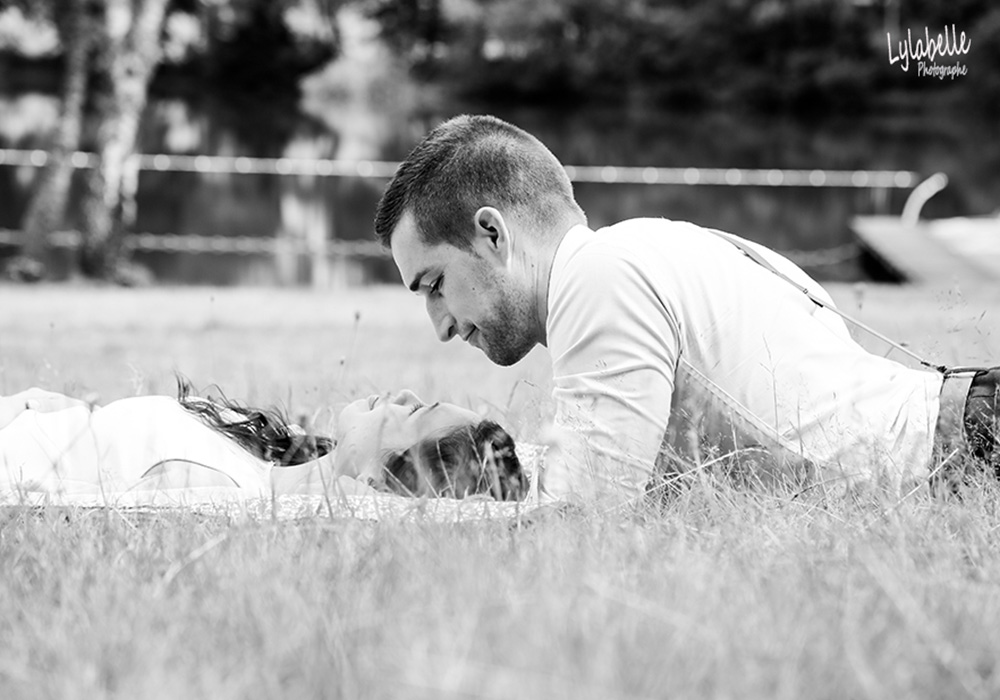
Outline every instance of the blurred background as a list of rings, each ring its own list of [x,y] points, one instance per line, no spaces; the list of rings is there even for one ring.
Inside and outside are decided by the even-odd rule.
[[[0,0],[0,269],[13,280],[96,278],[131,284],[305,285],[339,287],[397,280],[395,268],[371,240],[373,210],[395,164],[439,121],[464,112],[493,113],[536,134],[569,168],[592,228],[635,216],[663,216],[723,228],[786,252],[820,280],[853,281],[885,274],[863,254],[848,225],[853,215],[898,214],[910,189],[933,172],[945,172],[951,183],[924,207],[930,217],[989,215],[1000,206],[1000,6],[988,0],[207,0]],[[919,38],[927,27],[932,36],[951,29],[972,41],[966,53],[934,59],[941,65],[965,64],[967,74],[942,81],[889,62],[909,28]]]

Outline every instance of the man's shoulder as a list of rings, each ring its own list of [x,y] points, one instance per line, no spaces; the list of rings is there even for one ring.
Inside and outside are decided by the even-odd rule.
[[[604,304],[617,304],[628,303],[639,296],[648,297],[658,296],[650,290],[663,284],[675,272],[674,267],[681,262],[673,260],[674,254],[668,239],[679,239],[684,237],[670,235],[670,230],[697,226],[661,219],[632,219],[594,230],[581,225],[568,232],[557,253],[550,280],[550,305],[569,303],[575,305],[587,305],[602,300]]]
[[[589,270],[611,272],[617,267],[641,266],[650,262],[650,256],[679,254],[707,237],[702,228],[693,223],[659,218],[635,218],[593,230],[581,225],[570,230],[560,247],[557,258],[557,266],[569,271],[584,268]]]
[[[603,242],[629,236],[633,234],[654,233],[666,233],[689,234],[703,230],[699,226],[691,222],[657,217],[641,217],[624,220],[595,229],[591,229],[586,226],[578,226],[570,230],[579,232],[590,242]]]
[[[639,217],[625,220],[597,229],[595,233],[619,234],[633,232],[644,232],[644,231],[689,233],[693,231],[700,230],[699,226],[691,222],[658,217]]]

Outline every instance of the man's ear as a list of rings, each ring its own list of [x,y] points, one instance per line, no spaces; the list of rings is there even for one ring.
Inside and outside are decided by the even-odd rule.
[[[506,265],[511,253],[511,234],[501,212],[493,207],[485,206],[478,209],[474,216],[474,230],[473,249],[485,258],[498,261],[502,265]]]

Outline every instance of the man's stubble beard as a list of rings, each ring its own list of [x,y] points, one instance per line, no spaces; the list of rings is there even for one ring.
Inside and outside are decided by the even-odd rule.
[[[493,281],[497,290],[496,302],[493,308],[493,313],[479,325],[482,350],[489,360],[500,366],[510,366],[521,360],[529,353],[536,343],[532,330],[532,311],[534,307],[534,301],[521,290],[504,285],[500,279],[495,278]]]

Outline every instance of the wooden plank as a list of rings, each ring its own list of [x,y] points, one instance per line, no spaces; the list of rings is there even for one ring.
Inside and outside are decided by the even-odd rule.
[[[1000,219],[949,219],[920,221],[915,226],[904,226],[898,217],[880,216],[854,217],[851,228],[861,243],[888,267],[910,282],[935,284],[956,282],[979,283],[1000,282]]]
[[[930,232],[937,240],[987,275],[991,281],[1000,281],[1000,217],[980,217],[976,218],[953,218],[928,221]]]

